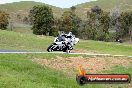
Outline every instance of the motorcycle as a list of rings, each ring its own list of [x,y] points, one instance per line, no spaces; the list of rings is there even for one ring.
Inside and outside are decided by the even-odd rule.
[[[79,38],[76,38],[74,35],[70,38],[66,38],[65,36],[65,41],[63,41],[60,39],[58,38],[60,37],[56,37],[54,40],[54,41],[47,49],[48,52],[58,51],[69,52],[72,50],[73,50],[74,45],[75,45],[79,42]]]

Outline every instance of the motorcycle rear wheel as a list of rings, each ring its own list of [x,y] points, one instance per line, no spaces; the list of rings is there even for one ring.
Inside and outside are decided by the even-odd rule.
[[[64,52],[70,53],[70,51],[67,46],[63,51]]]

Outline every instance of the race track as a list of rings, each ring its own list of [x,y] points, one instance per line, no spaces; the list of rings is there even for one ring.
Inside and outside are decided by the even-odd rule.
[[[96,56],[108,56],[121,57],[127,57],[132,58],[132,56],[120,55],[104,54],[100,54],[86,53],[72,53],[58,52],[48,52],[42,51],[44,52],[36,51],[38,52],[34,51],[25,51],[11,50],[0,50],[0,54],[46,54],[50,53],[59,54],[70,54],[83,55]]]

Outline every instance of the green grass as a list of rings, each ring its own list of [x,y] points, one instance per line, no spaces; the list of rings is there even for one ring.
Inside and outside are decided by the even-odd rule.
[[[132,63],[131,66],[128,67],[124,67],[119,65],[115,66],[110,70],[103,71],[104,73],[115,74],[129,74],[132,78]],[[127,85],[129,84],[117,84],[119,85],[115,84],[108,84],[110,85],[106,85],[106,87],[111,86],[111,88],[131,88],[131,87]],[[131,84],[131,83],[130,82],[130,84]]]
[[[0,39],[1,37],[0,42],[0,49],[5,49],[10,50],[8,49],[15,50],[25,50],[40,51],[45,51],[46,49],[49,45],[53,39],[53,37],[45,37],[44,35],[44,38],[37,37],[36,35],[30,34],[26,34],[14,32],[8,31],[0,30]]]
[[[82,40],[82,41],[78,43],[76,47],[82,49],[89,50],[101,53],[111,54],[118,55],[118,54],[123,55],[132,55],[132,45],[127,44],[123,44],[117,43],[107,42],[93,41],[92,40],[86,41]]]
[[[54,38],[54,37],[45,36],[41,37],[39,37],[35,35],[31,34],[21,33],[9,31],[0,30],[0,50],[4,49],[5,50],[24,50],[28,51],[26,50],[33,51],[46,51],[47,47],[53,42]],[[112,54],[117,55],[117,54],[126,55],[132,55],[132,45],[126,44],[115,43],[109,42],[103,42],[88,40],[80,40],[80,42],[74,47],[77,49],[83,49],[89,51],[94,51],[100,53]]]
[[[15,28],[11,30],[12,29],[7,29],[10,31],[22,33],[27,34],[32,34],[32,31],[30,27],[15,27]]]
[[[83,88],[77,84],[75,78],[75,76],[71,77],[68,77],[61,72],[54,69],[53,69],[46,67],[42,66],[32,62],[29,58],[30,57],[34,58],[32,57],[34,56],[27,54],[29,55],[25,54],[0,54],[0,88]],[[102,85],[97,85],[93,84],[95,85],[86,85],[82,87],[84,88],[102,88]],[[50,57],[50,54],[49,55]]]
[[[75,77],[75,75],[69,77],[62,72],[54,69],[43,66],[40,65],[33,62],[32,61],[31,59],[36,58],[46,58],[48,59],[55,58],[55,56],[69,57],[73,57],[75,55],[61,54],[52,54],[54,55],[48,54],[0,54],[0,88],[104,88],[108,87],[117,88],[128,88],[125,86],[129,86],[126,84],[125,85],[123,84],[114,85],[108,84],[88,84],[83,86],[79,86],[76,82]],[[126,68],[119,66],[115,66],[117,67],[113,67],[113,69],[109,71],[105,71],[105,73],[120,73],[124,74],[129,73],[131,76],[132,74],[132,68],[130,67]]]

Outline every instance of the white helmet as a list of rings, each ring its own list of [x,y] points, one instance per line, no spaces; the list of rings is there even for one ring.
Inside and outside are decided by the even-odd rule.
[[[72,32],[70,32],[66,35],[68,36],[72,36]]]

